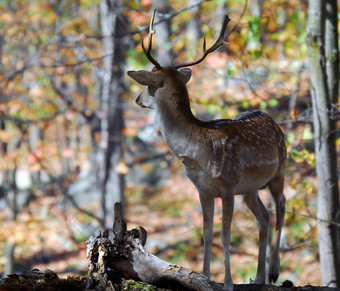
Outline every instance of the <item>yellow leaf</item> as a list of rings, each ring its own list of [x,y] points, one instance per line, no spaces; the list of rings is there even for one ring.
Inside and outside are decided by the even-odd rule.
[[[145,173],[149,173],[153,170],[152,169],[151,165],[147,164],[143,164],[142,167],[142,168]]]

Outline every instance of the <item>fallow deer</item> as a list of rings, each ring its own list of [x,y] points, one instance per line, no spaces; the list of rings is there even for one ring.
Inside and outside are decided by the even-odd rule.
[[[225,32],[230,19],[227,14],[224,20],[220,34],[216,42],[206,51],[204,42],[203,55],[199,60],[166,67],[162,67],[151,55],[154,17],[155,11],[150,22],[148,48],[146,49],[142,39],[142,46],[144,53],[154,66],[151,72],[143,70],[137,71],[129,71],[128,75],[140,84],[147,87],[137,98],[136,103],[142,107],[156,110],[156,120],[169,147],[176,156],[184,165],[186,174],[198,190],[203,213],[204,245],[204,254],[203,273],[210,278],[210,263],[213,234],[214,199],[218,197],[222,198],[222,210],[223,214],[221,236],[223,246],[225,263],[225,272],[224,285],[229,290],[233,290],[233,283],[230,268],[230,250],[231,224],[234,206],[234,195],[242,194],[246,204],[255,216],[259,230],[259,247],[257,273],[254,284],[264,284],[266,280],[266,251],[269,233],[270,214],[258,196],[258,190],[268,186],[274,199],[276,207],[276,235],[269,270],[269,282],[276,281],[279,275],[280,262],[279,247],[282,227],[284,223],[285,207],[285,198],[283,194],[286,156],[286,150],[283,133],[279,126],[266,114],[260,111],[244,112],[231,119],[222,119],[205,122],[198,119],[192,113],[186,84],[191,77],[192,71],[188,68],[178,69],[195,65],[201,62],[211,53],[224,44]]]

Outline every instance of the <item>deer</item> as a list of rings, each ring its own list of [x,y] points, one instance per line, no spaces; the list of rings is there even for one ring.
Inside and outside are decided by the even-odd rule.
[[[283,192],[284,184],[286,159],[287,155],[283,132],[276,122],[267,114],[257,110],[243,112],[231,119],[222,119],[207,121],[203,121],[195,117],[191,110],[190,102],[187,84],[192,74],[191,67],[200,63],[211,53],[215,51],[220,47],[228,44],[224,39],[230,18],[226,15],[223,22],[220,34],[214,44],[207,50],[205,38],[203,44],[203,54],[199,60],[162,67],[151,54],[152,46],[152,37],[157,32],[153,29],[155,13],[154,10],[149,24],[148,45],[146,49],[143,38],[141,43],[144,54],[154,66],[151,71],[141,70],[127,72],[128,76],[138,83],[147,87],[136,99],[136,103],[141,107],[155,110],[156,115],[155,119],[169,148],[184,166],[185,173],[198,190],[203,216],[203,274],[210,278],[210,271],[211,249],[213,238],[214,198],[222,198],[222,220],[221,239],[223,247],[225,272],[224,285],[227,290],[233,290],[233,283],[230,264],[231,224],[233,216],[235,195],[242,195],[245,203],[256,218],[259,233],[257,274],[253,284],[265,284],[267,279],[266,272],[266,250],[269,239],[270,221],[270,213],[259,197],[258,191],[268,187],[275,203],[276,217],[276,228],[268,276],[269,282],[275,282],[279,276],[280,266],[280,241],[282,229],[284,222],[286,200]]]

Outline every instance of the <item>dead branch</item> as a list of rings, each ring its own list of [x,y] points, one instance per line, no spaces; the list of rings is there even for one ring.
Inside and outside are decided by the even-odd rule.
[[[114,236],[113,241],[109,237],[109,231],[105,231],[96,236],[92,236],[87,243],[87,254],[89,275],[87,288],[91,288],[91,284],[95,284],[103,288],[111,287],[110,274],[113,270],[130,278],[158,286],[167,287],[171,286],[176,289],[185,290],[224,290],[223,284],[216,283],[200,273],[189,270],[185,268],[162,260],[145,250],[144,245],[146,241],[146,231],[141,227],[128,231],[126,229],[126,224],[122,214],[122,209],[119,203],[115,203],[115,220],[113,228]]]
[[[87,282],[87,288],[92,289],[96,286],[104,290],[114,290],[111,279],[119,274],[123,277],[127,277],[163,288],[169,288],[173,290],[225,290],[223,284],[211,280],[202,274],[177,265],[169,263],[148,252],[144,247],[146,241],[147,233],[143,227],[138,227],[131,230],[127,230],[127,224],[123,217],[122,208],[120,203],[116,203],[114,208],[115,210],[115,220],[113,228],[113,238],[108,237],[110,232],[108,229],[96,236],[92,236],[87,242],[87,255],[89,274]],[[293,283],[289,281],[285,281],[281,286],[246,284],[234,285],[234,290],[268,290],[281,291],[285,290],[308,291],[325,290],[340,291],[338,288],[320,287],[307,286],[301,287],[293,287]]]

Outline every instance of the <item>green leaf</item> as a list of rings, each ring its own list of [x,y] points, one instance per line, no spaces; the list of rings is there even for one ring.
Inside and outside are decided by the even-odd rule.
[[[248,100],[243,100],[242,102],[242,106],[244,109],[248,109],[250,106],[250,104]]]
[[[288,132],[287,139],[287,143],[289,144],[293,144],[295,140],[295,136],[294,133],[290,132],[289,134]]]
[[[302,140],[308,141],[313,139],[313,133],[312,133],[310,128],[304,128],[302,136]]]
[[[218,105],[214,104],[210,104],[212,105],[209,105],[208,110],[209,114],[214,115],[219,111]]]
[[[261,102],[259,104],[260,109],[263,110],[267,107],[267,103],[265,101],[261,100]]]
[[[233,68],[229,67],[228,66],[227,71],[228,76],[232,77],[233,75],[234,77],[234,72]]]
[[[278,100],[273,98],[268,101],[270,102],[268,102],[270,107],[274,107],[278,106]]]
[[[279,37],[280,34],[276,32],[275,32],[270,35],[270,36],[272,40],[277,41]]]
[[[254,17],[248,21],[249,29],[250,29],[249,34],[249,38],[253,41],[258,41],[260,38],[260,25],[261,17],[257,16],[255,17]]]
[[[307,43],[306,42],[307,34],[306,30],[305,32],[301,33],[298,38],[297,42],[299,45]]]

